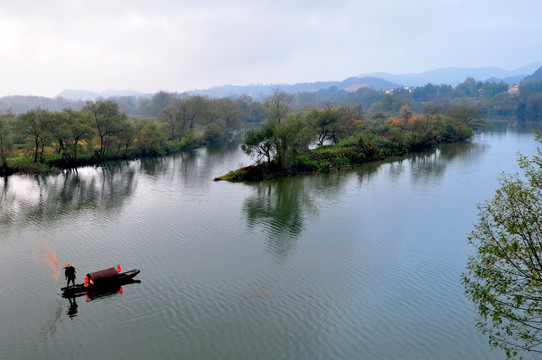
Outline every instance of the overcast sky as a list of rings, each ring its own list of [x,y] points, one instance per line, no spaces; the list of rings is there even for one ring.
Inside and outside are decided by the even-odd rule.
[[[238,85],[291,83],[336,80],[371,72],[414,73],[445,67],[498,67],[509,70],[542,60],[542,2],[535,0],[441,0],[331,0],[213,1],[197,0],[106,0],[0,0],[0,96],[11,94],[54,97],[64,89],[82,89],[94,91],[131,89],[151,93],[163,90],[180,92],[228,84]]]

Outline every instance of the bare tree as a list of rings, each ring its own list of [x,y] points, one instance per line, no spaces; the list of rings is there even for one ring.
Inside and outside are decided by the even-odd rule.
[[[290,110],[290,105],[293,100],[293,96],[282,91],[277,88],[273,90],[273,94],[268,97],[265,102],[265,106],[270,120],[276,123],[280,123],[285,121],[286,117]]]

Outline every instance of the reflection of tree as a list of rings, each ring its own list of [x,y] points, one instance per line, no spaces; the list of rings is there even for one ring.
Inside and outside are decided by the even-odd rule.
[[[371,162],[362,165],[356,169],[357,176],[360,183],[369,180],[373,174],[375,174],[382,164],[382,162]]]
[[[537,122],[528,122],[518,121],[517,118],[512,118],[507,120],[501,121],[491,121],[490,124],[491,132],[494,133],[507,134],[505,133],[510,132],[520,134],[528,132],[532,132],[540,128],[540,124]]]
[[[169,157],[153,157],[151,158],[144,158],[140,160],[141,164],[141,169],[148,175],[153,176],[157,176],[162,174],[166,172],[169,167]]]
[[[7,203],[9,202],[10,192],[8,191],[9,187],[9,177],[5,176],[4,178],[3,176],[3,184],[2,191],[0,195],[0,208],[5,208]]]
[[[279,259],[285,257],[293,245],[293,240],[300,234],[303,229],[303,210],[313,210],[313,204],[311,199],[303,187],[303,182],[298,178],[295,179],[281,179],[276,181],[259,183],[254,185],[256,191],[254,195],[246,199],[244,205],[244,210],[247,214],[248,224],[251,228],[261,225],[269,236],[268,244],[269,250],[275,257]]]
[[[245,200],[243,208],[247,216],[249,228],[261,227],[268,236],[268,251],[278,260],[284,258],[295,245],[295,240],[304,229],[304,221],[306,217],[317,213],[319,201],[327,202],[338,197],[346,183],[344,173],[333,173],[328,175],[308,176],[300,176],[253,184],[255,190],[254,194]]]
[[[466,157],[473,159],[482,155],[480,150],[483,145],[475,144],[468,142],[462,142],[464,143],[448,144],[442,145],[439,149],[431,152],[425,152],[411,155],[407,159],[411,164],[412,178],[419,181],[426,181],[429,179],[441,179],[444,175],[446,168],[455,158]]]
[[[383,164],[387,164],[387,175],[392,179],[397,179],[406,171],[410,171],[411,178],[417,182],[425,182],[430,180],[441,179],[444,175],[447,166],[451,163],[453,159],[460,157],[465,157],[473,158],[482,154],[481,149],[483,149],[484,145],[468,142],[463,143],[449,144],[442,145],[439,149],[415,153],[407,155],[398,159],[391,159],[381,162],[368,163],[360,166],[357,170],[360,181],[366,181],[370,180],[372,174]]]
[[[2,229],[6,231],[13,225],[24,226],[30,223],[37,223],[61,220],[66,214],[71,216],[87,211],[93,211],[100,214],[118,210],[131,195],[135,187],[135,171],[131,166],[120,163],[110,163],[94,169],[86,168],[85,174],[75,171],[66,173],[56,176],[16,176],[8,181],[4,179],[4,185],[0,192],[1,196],[0,223]]]

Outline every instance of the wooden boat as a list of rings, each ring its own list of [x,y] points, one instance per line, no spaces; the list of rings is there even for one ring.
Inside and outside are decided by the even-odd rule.
[[[62,295],[65,297],[71,297],[80,294],[105,292],[123,285],[131,283],[140,282],[132,279],[141,272],[139,269],[135,269],[121,273],[116,270],[120,270],[120,267],[102,270],[97,272],[87,274],[85,277],[85,283],[70,286],[61,288]]]

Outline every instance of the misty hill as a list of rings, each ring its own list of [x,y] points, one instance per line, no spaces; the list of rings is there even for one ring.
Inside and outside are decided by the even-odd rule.
[[[526,76],[532,73],[542,65],[542,62],[527,65],[517,69],[509,71],[504,69],[491,67],[481,68],[445,68],[428,71],[420,73],[406,74],[391,74],[382,72],[369,74],[364,74],[359,76],[372,76],[393,82],[405,86],[422,86],[429,83],[437,85],[444,84],[455,86],[463,82],[467,77],[471,77],[482,82],[487,80],[497,82],[503,81],[510,84],[518,83]]]
[[[25,112],[32,108],[39,107],[53,111],[60,111],[67,107],[76,110],[81,109],[84,105],[84,101],[73,101],[63,98],[58,97],[56,98],[51,98],[35,96],[22,96],[17,95],[13,96],[0,97],[0,111],[10,110],[16,113],[20,113]]]
[[[353,92],[361,88],[371,88],[377,90],[395,88],[403,86],[422,86],[430,83],[436,85],[446,84],[456,86],[468,77],[481,81],[505,82],[515,84],[521,81],[542,81],[542,61],[510,71],[497,68],[451,68],[439,69],[416,74],[409,74],[397,75],[386,73],[377,73],[364,76],[353,77],[340,81],[323,81],[308,83],[287,84],[253,85],[244,86],[228,85],[214,87],[209,89],[188,91],[191,95],[198,94],[216,98],[234,96],[245,94],[249,95],[256,101],[262,101],[277,88],[288,93],[299,93],[308,92],[312,93],[341,90]],[[140,101],[150,101],[154,94],[147,94],[132,90],[109,90],[101,92],[68,89],[63,91],[55,98],[49,98],[37,96],[6,96],[0,98],[0,111],[10,109],[17,113],[23,112],[38,106],[53,111],[60,111],[64,108],[81,109],[87,100],[96,100],[100,98],[113,99],[119,102],[121,110],[129,114],[138,114],[138,105]]]
[[[542,81],[542,65],[541,67],[537,69],[534,73],[524,78],[523,81],[524,83],[531,82],[535,82]]]
[[[56,96],[62,98],[74,101],[80,100],[85,101],[89,100],[93,101],[99,98],[109,98],[130,96],[141,97],[149,97],[153,94],[145,94],[137,91],[131,90],[107,90],[99,93],[97,92],[82,90],[66,89],[61,92]]]
[[[324,89],[328,89],[335,86],[339,89],[345,90],[354,91],[362,87],[370,87],[377,90],[399,87],[401,85],[389,81],[374,77],[353,77],[342,81],[324,81],[308,83],[285,84],[263,85],[251,85],[245,86],[227,85],[215,87],[209,89],[188,91],[189,94],[195,94],[213,97],[226,97],[234,95],[240,95],[245,94],[249,95],[255,99],[262,99],[272,94],[273,90],[277,88],[284,92],[292,94],[304,92],[315,92]]]
[[[307,83],[285,84],[271,84],[265,85],[259,84],[245,85],[228,85],[218,86],[207,89],[190,90],[186,93],[193,95],[201,95],[220,98],[221,97],[238,96],[246,94],[259,101],[268,96],[277,88],[285,92],[293,94],[303,92],[314,92],[332,87],[336,87],[341,90],[354,91],[362,87],[370,87],[377,90],[407,86],[422,86],[430,83],[435,85],[446,84],[456,86],[468,77],[472,77],[477,80],[498,82],[503,81],[510,84],[516,84],[542,66],[542,62],[527,65],[511,71],[493,67],[477,68],[443,68],[420,73],[404,74],[393,74],[382,72],[361,75],[340,81],[322,81]],[[150,98],[153,94],[147,94],[132,90],[108,90],[100,93],[82,90],[72,90],[68,89],[61,92],[58,96],[69,100],[78,101],[95,100],[99,98],[116,98],[129,96]]]

